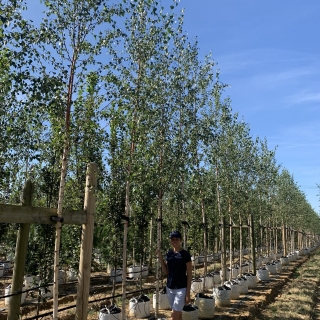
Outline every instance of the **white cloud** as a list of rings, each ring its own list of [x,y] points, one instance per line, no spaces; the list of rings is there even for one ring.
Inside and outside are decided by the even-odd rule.
[[[315,102],[316,103],[320,103],[320,92],[313,92],[301,91],[301,92],[293,94],[287,97],[286,98],[285,100],[287,104],[292,105],[304,103],[311,103]]]
[[[319,130],[320,126],[320,119],[318,120],[309,121],[305,122],[301,122],[297,124],[293,125],[280,127],[282,135],[289,137],[298,137],[304,141],[306,141],[305,138],[312,139],[310,138],[315,139],[320,142]]]
[[[294,68],[286,70],[273,72],[260,72],[253,76],[250,80],[251,85],[259,86],[261,88],[268,91],[274,88],[278,88],[279,85],[283,86],[287,86],[296,82],[301,82],[303,77],[311,75],[315,73],[314,68]]]
[[[307,148],[312,147],[316,147],[320,146],[320,143],[316,144],[300,144],[292,145],[284,146],[284,148],[294,148],[309,147]]]
[[[271,48],[258,48],[256,49],[243,50],[220,56],[214,56],[214,57],[221,69],[222,74],[232,73],[246,69],[245,72],[262,72],[276,69],[278,70],[285,69],[289,65],[299,66],[302,70],[306,64],[310,65],[319,64],[319,55],[296,51]],[[313,72],[318,72],[317,69],[313,69]]]

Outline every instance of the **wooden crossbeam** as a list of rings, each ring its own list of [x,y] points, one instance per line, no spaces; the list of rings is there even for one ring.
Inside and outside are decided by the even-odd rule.
[[[9,205],[4,204],[0,204],[0,223],[19,223],[42,224],[55,224],[55,222],[51,220],[51,217],[57,217],[57,209],[53,208],[47,208],[27,206]],[[68,224],[79,225],[86,224],[87,220],[86,212],[81,210],[64,210],[62,214],[63,218],[63,224]]]
[[[240,227],[240,226],[234,225],[231,226],[229,225],[230,228],[240,228]],[[249,228],[250,228],[250,226],[244,225],[242,226],[241,227],[244,228],[242,229]]]

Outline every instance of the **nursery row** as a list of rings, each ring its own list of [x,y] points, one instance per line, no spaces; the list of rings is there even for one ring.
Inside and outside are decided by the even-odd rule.
[[[288,256],[281,256],[281,253],[257,258],[256,262],[257,268],[256,272],[252,272],[253,264],[248,262],[242,266],[242,273],[239,272],[240,268],[236,265],[232,268],[227,268],[227,276],[228,280],[224,281],[222,270],[215,270],[210,272],[205,276],[199,277],[192,280],[191,290],[194,301],[192,305],[185,306],[183,310],[183,320],[198,319],[211,319],[215,317],[215,307],[230,307],[245,296],[251,290],[253,290],[263,283],[266,283],[272,280],[276,281],[284,268],[288,268],[292,264],[313,252],[317,247],[312,247],[290,253]],[[130,299],[129,305],[128,316],[136,318],[148,318],[153,313],[157,311],[161,313],[165,310],[170,310],[169,303],[166,294],[166,286],[158,292],[155,292],[151,298],[144,294]],[[106,307],[100,310],[99,319],[110,319],[114,317],[121,319],[121,310],[118,306],[114,311],[114,304],[110,308]]]
[[[310,249],[306,248],[301,250],[297,250],[284,257],[282,252],[256,257],[256,273],[254,273],[252,260],[250,257],[250,249],[242,250],[247,254],[242,265],[238,264],[239,260],[235,260],[231,267],[226,268],[226,278],[223,280],[223,273],[221,269],[220,259],[221,253],[209,254],[207,258],[209,266],[207,274],[203,275],[204,256],[197,256],[192,259],[198,275],[193,279],[191,291],[194,298],[193,306],[189,306],[184,312],[188,312],[196,307],[200,318],[211,317],[215,307],[226,307],[231,305],[235,300],[240,299],[251,289],[255,288],[259,283],[267,281],[272,277],[281,273],[283,267],[286,267],[292,263],[313,251],[314,248]],[[135,318],[148,317],[156,311],[158,299],[158,312],[163,312],[168,309],[168,304],[165,293],[165,287],[159,291],[158,297],[156,291],[150,298],[150,294],[141,294],[140,296],[129,299],[129,305],[126,306],[126,316]],[[136,265],[134,266],[129,266],[126,273],[126,281],[129,286],[134,283],[138,284],[143,279],[141,293],[146,289],[145,283],[150,281],[154,273],[154,269],[149,269],[146,265],[142,266]],[[47,300],[52,298],[52,286],[47,289],[37,290],[33,290],[34,295],[27,294],[29,298],[25,301],[26,293],[21,296],[21,303],[29,304],[32,300],[31,296],[36,296],[40,293],[42,297]],[[107,315],[114,317],[121,308],[121,302],[118,297],[118,306],[101,307],[99,318],[106,319]],[[114,278],[118,284],[122,280],[122,270],[118,267],[116,276],[112,267],[108,267],[109,283],[112,284]],[[25,276],[24,283],[24,290],[30,289],[37,285],[39,278],[32,276]],[[67,276],[68,280],[74,279],[75,274],[61,272],[61,284]],[[10,294],[10,285],[5,288],[5,295]],[[5,306],[9,303],[11,297],[5,297]],[[111,301],[112,297],[107,300]],[[119,294],[119,287],[117,291]]]
[[[282,249],[284,257],[295,248],[311,247],[319,240],[320,220],[289,171],[277,163],[275,150],[270,150],[266,139],[251,136],[250,126],[233,111],[230,98],[223,92],[228,86],[220,81],[220,70],[210,55],[200,57],[197,41],[189,39],[183,25],[184,15],[178,1],[110,1],[60,0],[40,1],[46,12],[32,20],[27,10],[30,0],[4,1],[0,32],[5,47],[0,52],[0,63],[3,67],[0,106],[2,133],[0,137],[0,237],[2,254],[24,260],[15,285],[19,287],[22,273],[37,275],[48,284],[56,277],[62,264],[77,270],[90,264],[90,253],[79,259],[83,230],[80,225],[87,223],[88,217],[94,218],[85,246],[95,251],[116,270],[120,266],[125,271],[128,264],[150,265],[154,260],[155,249],[168,250],[168,234],[174,229],[183,232],[184,247],[194,255],[204,255],[204,269],[207,263],[207,252],[220,252],[224,279],[227,248],[231,266],[234,262],[234,248],[267,248],[257,254],[268,254]],[[40,208],[48,214],[44,218],[38,210],[33,221],[23,220],[22,213],[10,206],[20,207],[21,199],[26,212]],[[88,216],[84,188],[95,199],[90,202],[93,212]],[[28,200],[21,193],[25,181],[33,185]],[[85,169],[88,164],[96,164],[88,169],[94,178],[87,183]],[[68,224],[66,210],[78,222]],[[78,307],[86,313],[83,301],[79,298]],[[25,238],[16,246],[22,232]],[[14,222],[10,220],[12,216],[22,218]],[[57,319],[55,300],[53,318]],[[255,269],[255,251],[251,250]],[[58,289],[56,285],[54,296],[57,301]],[[89,278],[90,265],[84,274]],[[123,277],[124,300],[126,284]]]
[[[0,57],[4,66],[5,85],[1,102],[2,132],[0,139],[0,204],[20,204],[22,184],[27,178],[37,183],[31,205],[38,207],[57,208],[62,215],[63,209],[82,210],[84,205],[85,167],[90,161],[97,164],[97,177],[94,246],[106,261],[118,266],[124,251],[132,253],[132,260],[144,263],[151,258],[149,249],[154,250],[154,242],[159,239],[161,249],[168,246],[166,239],[170,231],[176,229],[186,231],[185,246],[198,253],[206,246],[218,251],[229,235],[220,238],[221,225],[247,226],[249,213],[253,215],[257,244],[266,246],[269,236],[259,232],[284,227],[308,234],[315,234],[320,228],[319,217],[311,207],[291,174],[276,163],[276,150],[269,150],[268,141],[251,136],[250,127],[232,111],[230,98],[224,98],[225,85],[219,79],[219,71],[211,57],[200,58],[197,43],[190,40],[183,28],[183,13],[179,11],[178,1],[168,1],[164,7],[157,1],[120,1],[121,9],[110,8],[112,2],[99,1],[99,5],[76,1],[62,1],[66,7],[60,8],[60,2],[52,2],[62,11],[49,8],[48,15],[39,16],[39,25],[29,19],[21,2],[17,2],[15,7],[8,2],[3,8],[10,18],[2,32],[7,48]],[[27,261],[28,273],[36,274],[42,272],[49,279],[53,276],[41,269],[41,261],[50,269],[54,262],[55,225],[30,225]],[[78,268],[81,229],[72,225],[62,225],[60,262]],[[0,234],[5,254],[13,253],[16,241],[16,225],[5,222],[0,225]],[[82,12],[77,12],[78,7],[96,14],[85,16],[77,28],[67,22],[77,21]],[[88,36],[88,27],[94,25],[104,32],[105,40],[98,30],[91,30],[89,47],[85,36],[76,36],[75,31]],[[57,37],[70,32],[73,39],[84,40],[73,47],[63,36],[58,42]],[[106,12],[118,15],[110,26]],[[26,34],[24,41],[17,41],[16,34]],[[240,247],[240,237],[235,237],[234,246]],[[102,62],[97,52],[108,58]],[[75,57],[73,65],[66,57]],[[248,246],[247,237],[243,237],[244,246]],[[142,11],[147,20],[139,19]],[[201,230],[205,239],[198,236]],[[70,75],[70,65],[75,66]],[[57,52],[56,43],[61,43]],[[25,52],[19,56],[14,52]],[[70,4],[75,10],[67,9]],[[46,28],[49,21],[52,28]],[[233,230],[236,236],[240,230]]]

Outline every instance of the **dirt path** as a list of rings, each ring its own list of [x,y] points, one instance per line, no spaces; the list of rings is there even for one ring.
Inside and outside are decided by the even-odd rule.
[[[320,290],[317,291],[316,305],[314,309],[314,313],[315,315],[314,320],[320,320]]]
[[[320,284],[320,271],[319,267],[320,263],[320,251],[319,249],[314,252],[297,268],[291,273],[289,280],[272,302],[264,307],[266,308],[260,308],[259,313],[256,313],[256,317],[251,319],[268,320],[286,320],[301,320],[320,319],[320,292],[319,288]]]
[[[215,307],[215,316],[211,319],[249,319],[247,320],[257,319],[266,306],[277,299],[283,288],[289,283],[293,276],[295,271],[308,260],[309,256],[302,256],[297,261],[291,262],[289,266],[283,268],[282,273],[275,275],[270,275],[270,281],[259,282],[257,288],[249,290],[247,294],[241,295],[239,300],[231,300],[231,305],[227,307]],[[99,299],[102,301],[90,305],[91,310],[87,319],[98,319],[98,315],[100,307],[103,303],[103,297],[111,296],[111,287],[109,278],[106,273],[98,273],[92,278],[91,285],[91,289],[90,300]],[[76,285],[68,285],[59,300],[59,308],[61,307],[75,304],[76,292]],[[34,312],[35,307],[34,303],[28,303],[23,306],[22,311],[25,315],[21,319],[28,319]],[[64,314],[58,317],[64,320],[70,320],[74,319],[74,310],[70,310]],[[155,287],[155,280],[153,276],[148,276],[144,281],[144,286]],[[128,287],[128,291],[139,290],[139,281],[132,281]],[[170,318],[170,310],[159,310],[158,318]],[[314,314],[316,314],[318,319],[320,320],[320,296],[318,296]],[[0,313],[0,320],[6,319],[6,309],[2,301],[0,306],[3,310]],[[47,304],[43,305],[44,310],[50,311],[52,306],[52,300],[49,300]],[[151,312],[150,317],[154,317],[154,311],[152,307],[152,300],[151,303]],[[120,293],[121,287],[119,283],[116,294]],[[212,289],[203,293],[212,294]],[[51,319],[51,317],[43,317],[42,320]],[[154,289],[148,292],[152,295]]]

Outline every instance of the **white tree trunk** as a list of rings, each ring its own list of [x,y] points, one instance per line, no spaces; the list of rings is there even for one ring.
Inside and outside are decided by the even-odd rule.
[[[59,267],[60,243],[61,239],[61,228],[62,226],[59,220],[56,224],[55,246],[54,255],[54,277],[53,282],[54,280],[53,293],[53,318],[54,320],[58,319],[58,294],[59,290],[58,289]],[[57,212],[58,216],[62,218],[62,214],[64,198],[64,192],[68,161],[67,162],[68,156],[68,152],[69,148],[68,143],[66,140],[63,154],[61,172],[58,204]]]

